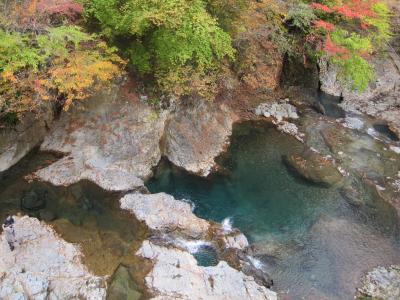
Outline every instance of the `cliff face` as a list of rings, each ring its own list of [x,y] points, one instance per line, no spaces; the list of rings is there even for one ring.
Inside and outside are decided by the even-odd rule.
[[[54,118],[52,106],[48,104],[43,106],[43,113],[39,119],[32,113],[27,113],[20,123],[16,126],[12,128],[10,127],[0,128],[0,173],[6,170],[15,164],[31,150],[42,142],[50,127]]]

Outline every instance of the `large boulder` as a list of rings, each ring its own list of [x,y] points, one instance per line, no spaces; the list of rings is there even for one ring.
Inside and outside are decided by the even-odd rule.
[[[53,113],[52,106],[49,104],[43,107],[43,113],[37,116],[32,113],[27,113],[15,127],[8,127],[4,128],[0,127],[0,172],[3,172],[15,164],[43,140],[53,119]]]
[[[378,267],[374,269],[365,276],[362,281],[362,287],[357,289],[359,299],[367,299],[365,298],[392,300],[400,299],[400,266],[391,266],[387,268],[383,267]]]
[[[81,106],[77,105],[67,112],[63,112],[59,120],[41,146],[41,150],[60,152],[66,155],[63,158],[44,169],[40,170],[35,174],[42,180],[57,185],[69,185],[84,179],[92,181],[107,190],[131,190],[143,185],[143,180],[149,178],[152,174],[152,169],[159,162],[161,155],[159,144],[163,132],[166,113],[159,114],[149,106],[136,99],[125,98],[115,89],[108,93],[99,95],[87,101]]]
[[[164,193],[152,194],[148,194],[132,193],[134,194],[129,194],[120,199],[121,208],[129,211],[135,215],[137,219],[145,222],[149,229],[167,232],[172,231],[178,231],[192,237],[206,236],[209,228],[209,223],[193,214],[192,209],[189,203],[177,200],[172,196]]]
[[[224,261],[220,261],[217,266],[206,267],[198,266],[196,259],[190,253],[174,248],[170,248],[158,246],[148,241],[144,241],[142,247],[138,250],[137,255],[152,260],[154,264],[153,268],[145,279],[146,286],[153,294],[155,299],[229,299],[233,300],[254,299],[265,299],[269,300],[278,299],[275,293],[263,286],[258,285],[254,280],[254,278],[232,268]]]
[[[82,255],[78,247],[61,239],[50,226],[43,224],[36,219],[25,216],[15,218],[15,231],[18,244],[15,250],[11,252],[3,234],[1,235],[0,244],[0,299],[7,299],[106,299],[106,278],[93,276],[82,263]]]
[[[317,152],[309,149],[300,154],[294,154],[284,157],[285,162],[291,167],[299,174],[306,179],[318,184],[321,184],[329,186],[333,185],[339,182],[342,178],[341,174],[335,165],[334,161],[331,158],[324,156]]]
[[[209,175],[215,165],[214,159],[226,149],[232,130],[232,124],[237,118],[231,110],[227,106],[209,102],[201,99],[192,99],[192,103],[178,107],[168,122],[165,129],[164,142],[164,154],[171,162],[177,166],[185,169],[190,172],[203,176]]]
[[[341,96],[343,99],[340,106],[347,111],[360,112],[373,116],[387,123],[396,134],[400,137],[400,123],[399,119],[400,115],[400,93],[399,89],[400,85],[400,58],[390,50],[386,57],[373,57],[371,61],[376,71],[376,81],[372,82],[364,92],[359,92],[350,88],[342,83],[338,78],[338,68],[330,63],[325,59],[320,60],[319,64],[320,68],[320,74],[321,90],[331,95],[337,96]]]

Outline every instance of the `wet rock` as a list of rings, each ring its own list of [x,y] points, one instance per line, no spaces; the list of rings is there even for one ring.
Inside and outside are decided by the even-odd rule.
[[[323,156],[317,152],[311,150],[307,150],[300,154],[295,154],[284,157],[284,161],[291,167],[299,174],[306,179],[312,181],[312,182],[329,186],[333,185],[339,182],[342,178],[341,174],[336,167],[332,159],[327,157]]]
[[[200,99],[191,99],[190,105],[181,105],[170,118],[165,129],[164,142],[164,155],[175,165],[193,173],[203,176],[209,175],[215,165],[214,159],[225,150],[232,132],[232,125],[236,117],[232,111],[226,106],[213,103]]]
[[[364,202],[361,195],[360,194],[356,189],[351,186],[345,186],[340,189],[340,193],[347,202],[352,205],[356,207],[360,207],[364,205]]]
[[[195,258],[187,252],[177,249],[157,246],[146,240],[137,253],[139,256],[153,260],[154,267],[145,279],[146,286],[155,294],[155,299],[252,299],[277,299],[276,293],[273,292],[264,287],[257,284],[252,277],[246,275],[232,268],[225,261],[220,261],[217,266],[204,267],[198,266]]]
[[[16,216],[15,231],[18,244],[12,253],[2,233],[0,243],[0,299],[102,299],[106,298],[106,283],[104,278],[93,276],[81,262],[81,254],[77,247],[60,239],[53,229],[36,219],[25,216],[20,218]]]
[[[225,247],[229,248],[244,249],[249,246],[248,240],[244,234],[240,232],[236,233],[223,236],[223,240],[225,244]]]
[[[137,291],[137,287],[131,278],[128,270],[124,265],[120,265],[114,274],[111,282],[110,286],[107,291],[107,299],[112,300],[116,299],[121,300],[136,300],[140,299],[141,295],[142,294]]]
[[[166,231],[178,231],[192,237],[197,237],[206,235],[209,228],[209,222],[199,218],[193,214],[192,209],[189,203],[177,200],[172,196],[164,193],[152,194],[148,194],[132,193],[134,194],[129,194],[120,199],[121,208],[128,210],[135,215],[137,219],[144,221],[149,228],[153,230]]]
[[[400,266],[391,266],[386,268],[384,267],[378,267],[370,272],[363,278],[362,283],[362,287],[357,290],[359,299],[363,299],[366,298],[391,300],[400,299]]]
[[[28,113],[24,116],[20,123],[13,128],[0,128],[0,172],[3,172],[15,164],[43,140],[53,119],[53,114],[52,107],[49,103],[42,108],[42,113],[39,118],[35,118],[34,114]]]
[[[36,173],[39,179],[58,185],[66,186],[85,179],[95,182],[105,190],[132,190],[144,185],[142,180],[151,176],[153,167],[159,162],[161,155],[159,144],[163,132],[166,113],[157,114],[151,107],[139,101],[125,100],[115,88],[110,93],[99,95],[83,103],[83,107],[76,105],[67,112],[63,112],[60,119],[45,139],[40,150],[64,153],[65,157]]]
[[[31,190],[25,193],[21,200],[21,205],[23,209],[30,210],[38,210],[43,208],[46,206],[46,202],[48,195],[47,191],[39,189],[37,190]]]

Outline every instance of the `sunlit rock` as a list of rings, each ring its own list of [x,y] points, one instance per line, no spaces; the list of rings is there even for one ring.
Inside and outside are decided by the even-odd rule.
[[[25,216],[20,218],[16,217],[15,229],[17,244],[15,250],[11,252],[3,234],[1,235],[0,246],[0,299],[88,299],[92,300],[105,299],[106,295],[106,283],[105,278],[95,276],[88,271],[81,261],[82,254],[77,247],[61,239],[50,226],[43,224],[36,219]]]
[[[246,275],[232,268],[225,261],[220,261],[217,266],[207,267],[198,266],[195,258],[187,252],[173,248],[168,248],[155,245],[146,240],[136,254],[142,257],[147,258],[152,260],[154,264],[153,268],[145,279],[145,283],[155,296],[153,299],[230,299],[234,300],[253,299],[265,299],[270,300],[277,299],[276,293],[264,287],[257,284],[252,277]]]
[[[358,288],[358,298],[363,299],[367,298],[376,299],[395,300],[400,299],[400,266],[391,266],[386,268],[384,267],[378,267],[370,272],[363,278],[362,283],[362,287]]]
[[[175,165],[193,173],[203,176],[209,175],[215,165],[215,158],[225,150],[229,142],[229,138],[232,132],[232,126],[237,117],[234,114],[229,108],[224,105],[213,104],[202,99],[192,99],[191,105],[181,105],[172,115],[165,128],[164,143],[164,155]]]
[[[65,157],[36,173],[41,180],[49,182],[55,185],[62,185],[66,186],[85,179],[95,182],[105,190],[131,190],[143,185],[143,180],[152,175],[152,168],[157,165],[161,157],[161,151],[159,145],[164,128],[167,113],[158,114],[149,105],[136,101],[124,99],[115,89],[110,92],[99,95],[85,102],[82,106],[76,105],[67,112],[63,112],[60,118],[41,146],[41,150],[58,152],[66,155]]]
[[[134,194],[129,194],[120,199],[121,208],[128,210],[134,214],[137,219],[144,221],[149,228],[153,230],[166,231],[178,231],[193,237],[197,237],[206,235],[209,228],[209,223],[193,214],[190,204],[186,202],[177,200],[172,196],[164,193],[152,194],[148,194],[132,193]]]

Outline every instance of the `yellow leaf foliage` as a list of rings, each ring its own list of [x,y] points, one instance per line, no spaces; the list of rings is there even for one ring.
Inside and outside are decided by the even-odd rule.
[[[113,54],[106,58],[97,51],[78,51],[70,54],[66,63],[64,64],[59,59],[55,60],[54,65],[48,70],[48,79],[43,80],[41,83],[49,89],[57,90],[59,95],[63,95],[65,98],[64,108],[66,111],[75,100],[84,100],[94,93],[103,89],[110,85],[112,79],[122,75],[120,65],[125,63],[119,57]]]

